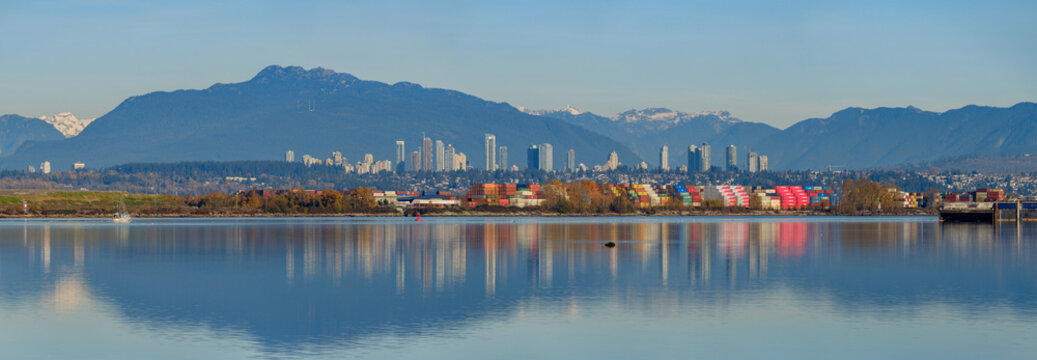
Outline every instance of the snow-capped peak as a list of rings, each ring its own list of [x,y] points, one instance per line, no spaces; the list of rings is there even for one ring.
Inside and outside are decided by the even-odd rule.
[[[574,116],[579,115],[584,113],[571,105],[567,105],[561,109],[553,110],[538,110],[530,109],[526,107],[522,106],[517,106],[516,109],[522,112],[533,115],[542,115],[554,113],[560,113],[564,112]]]
[[[53,126],[66,137],[73,137],[77,135],[86,128],[85,127],[95,120],[95,118],[85,119],[80,119],[69,112],[65,112],[50,116],[40,116],[39,119]]]
[[[577,109],[571,105],[566,105],[566,106],[558,111],[562,112],[566,112],[572,115],[579,115],[583,113],[583,112]]]
[[[736,123],[742,121],[732,116],[726,111],[706,111],[686,113],[672,110],[665,108],[646,108],[640,110],[632,109],[618,114],[609,118],[614,122],[632,125],[643,126],[658,130],[664,130],[687,122],[696,121],[718,121],[721,123]]]

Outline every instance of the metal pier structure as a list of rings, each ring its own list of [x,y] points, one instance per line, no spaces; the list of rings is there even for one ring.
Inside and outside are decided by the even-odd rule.
[[[1019,223],[1033,221],[1037,221],[1037,201],[1000,201],[998,202],[954,202],[942,204],[940,208],[940,220],[948,222],[982,222],[991,223],[1014,222]]]

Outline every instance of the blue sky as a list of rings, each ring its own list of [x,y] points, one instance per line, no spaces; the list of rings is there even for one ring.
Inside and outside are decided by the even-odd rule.
[[[511,2],[491,1],[151,1],[0,1],[0,112],[34,116],[70,111],[83,118],[103,115],[127,97],[153,91],[208,87],[216,82],[243,82],[269,64],[323,67],[382,82],[410,81],[430,87],[455,89],[491,100],[535,108],[558,108],[568,104],[606,116],[632,108],[659,106],[685,111],[726,110],[745,120],[765,122],[782,128],[807,117],[824,117],[847,106],[913,106],[939,111],[971,104],[1006,106],[1022,101],[1037,101],[1037,2],[906,1],[544,1]]]

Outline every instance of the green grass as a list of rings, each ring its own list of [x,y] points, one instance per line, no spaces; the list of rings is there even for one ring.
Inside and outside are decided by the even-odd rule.
[[[0,207],[10,211],[21,211],[22,201],[26,200],[34,211],[53,213],[64,213],[69,211],[97,213],[113,211],[119,207],[120,202],[124,204],[128,210],[132,212],[137,209],[158,208],[178,208],[183,205],[173,196],[153,194],[132,194],[124,192],[102,191],[65,191],[43,190],[0,190]]]

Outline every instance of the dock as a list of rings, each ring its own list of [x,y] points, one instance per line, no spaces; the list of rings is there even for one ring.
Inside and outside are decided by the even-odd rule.
[[[952,222],[980,222],[991,223],[1014,222],[1024,222],[1037,221],[1037,201],[999,201],[995,202],[950,202],[941,204],[939,213],[941,221]]]

